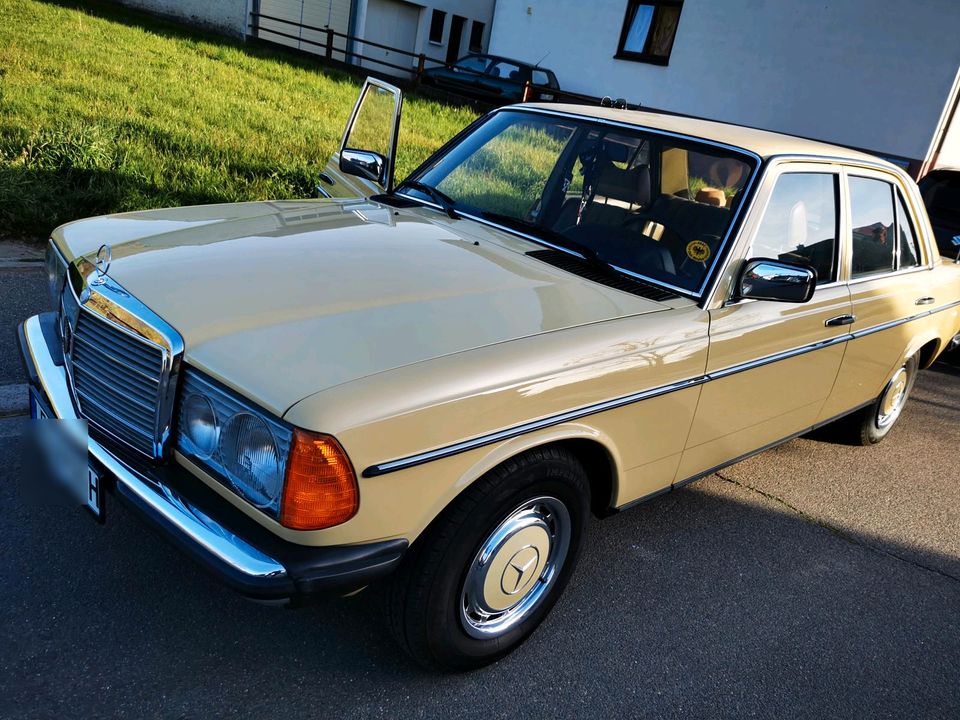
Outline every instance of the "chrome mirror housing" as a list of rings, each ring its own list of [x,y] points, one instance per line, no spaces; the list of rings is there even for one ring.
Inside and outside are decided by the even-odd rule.
[[[387,165],[386,159],[382,155],[369,151],[344,148],[340,153],[339,166],[342,172],[360,177],[382,185],[385,184]]]
[[[817,278],[816,272],[812,267],[763,258],[755,258],[746,261],[738,281],[736,299],[751,299],[781,302],[802,303],[808,302],[812,297],[816,286]]]

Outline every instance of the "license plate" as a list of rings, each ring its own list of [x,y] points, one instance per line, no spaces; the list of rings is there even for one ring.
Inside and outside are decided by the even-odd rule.
[[[42,402],[32,390],[30,396],[30,414],[32,419],[44,421],[34,436],[39,444],[38,448],[46,457],[50,474],[55,482],[68,491],[71,498],[91,512],[98,521],[104,522],[104,500],[103,483],[100,473],[86,454],[86,425],[84,421],[51,419]],[[82,423],[82,427],[67,427],[66,423]]]

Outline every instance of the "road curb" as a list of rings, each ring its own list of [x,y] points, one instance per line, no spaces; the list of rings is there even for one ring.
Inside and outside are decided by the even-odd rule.
[[[26,415],[29,411],[29,401],[28,386],[25,384],[9,384],[7,385],[0,385],[0,417],[15,415]]]
[[[0,239],[0,269],[29,269],[36,268],[44,262],[45,246],[39,244],[10,239]]]

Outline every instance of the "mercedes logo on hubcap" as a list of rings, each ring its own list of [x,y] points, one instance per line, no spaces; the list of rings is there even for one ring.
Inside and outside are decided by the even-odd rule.
[[[501,590],[508,595],[515,595],[522,591],[528,584],[539,563],[539,552],[534,546],[527,546],[518,551],[508,562],[501,578]]]

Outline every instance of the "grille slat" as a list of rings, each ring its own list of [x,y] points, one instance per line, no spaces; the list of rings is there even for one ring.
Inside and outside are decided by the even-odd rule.
[[[107,352],[103,348],[90,344],[89,339],[77,338],[78,342],[74,346],[74,358],[86,364],[101,370],[108,369],[122,374],[129,382],[138,386],[142,385],[151,387],[155,389],[158,384],[158,378],[133,367]]]
[[[70,359],[74,387],[81,415],[98,429],[120,439],[136,449],[152,456],[155,452],[161,389],[164,385],[164,352],[158,347],[138,339],[111,325],[109,321],[85,310],[81,310],[76,326]]]
[[[136,342],[120,331],[107,331],[102,328],[102,320],[100,325],[86,318],[81,314],[77,328],[77,335],[88,342],[92,346],[100,348],[102,352],[109,354],[112,358],[146,374],[152,374],[156,372],[156,368],[162,361],[162,352],[158,349],[145,344],[138,348]]]
[[[143,449],[149,448],[152,443],[151,438],[144,429],[118,415],[114,410],[106,408],[88,394],[78,389],[77,394],[84,408],[84,415],[91,421],[129,442],[136,444]]]
[[[125,392],[117,386],[113,387],[102,379],[74,364],[74,374],[76,383],[98,399],[102,399],[108,408],[141,426],[152,425],[155,417],[155,407],[148,404],[135,394]]]

